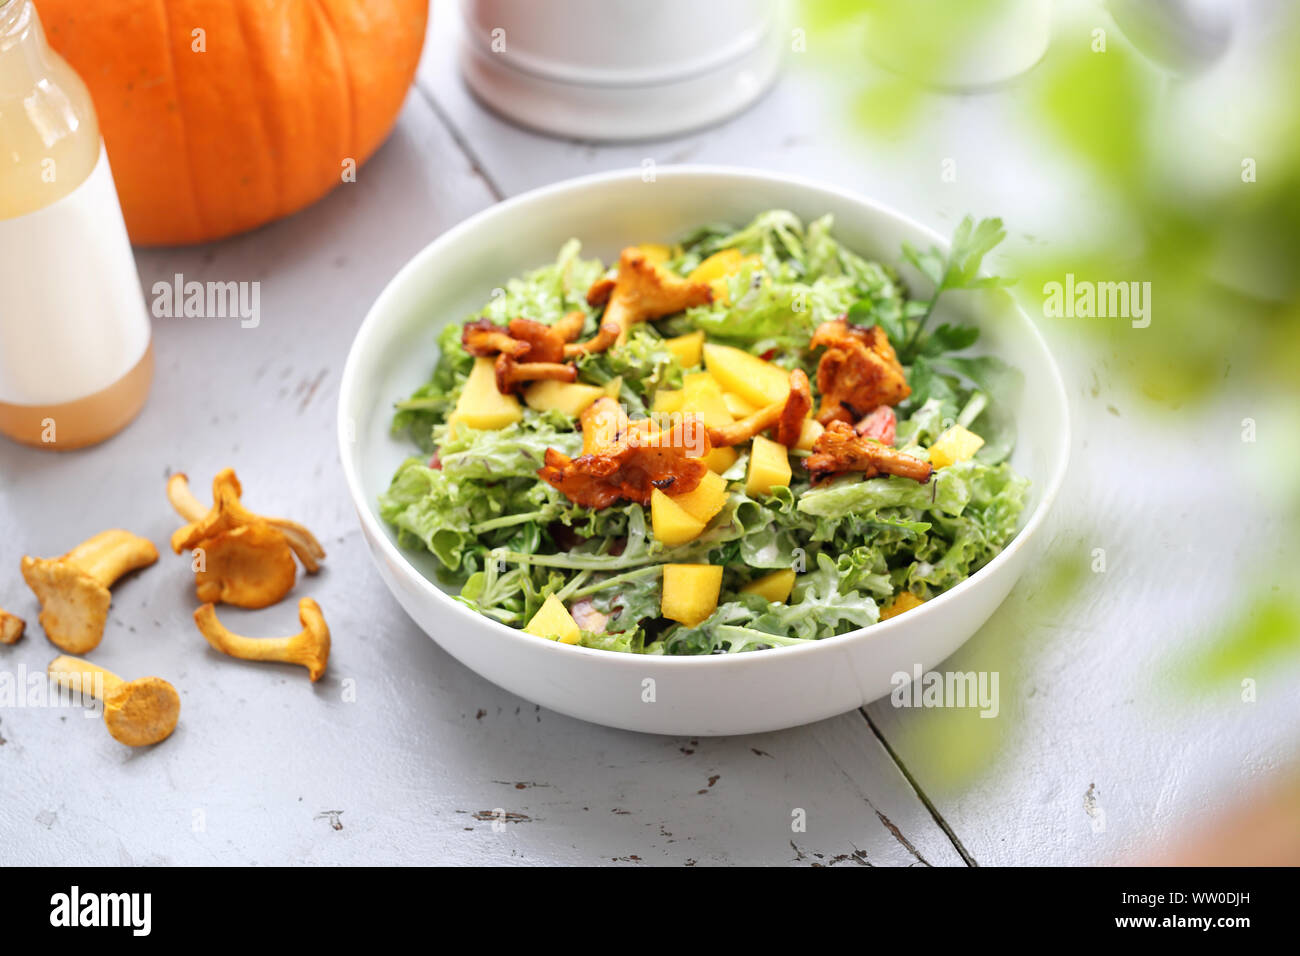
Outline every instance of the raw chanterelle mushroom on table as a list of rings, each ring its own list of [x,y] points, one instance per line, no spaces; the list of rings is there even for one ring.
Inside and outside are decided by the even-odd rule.
[[[104,720],[109,733],[120,742],[129,746],[147,746],[164,740],[172,733],[178,722],[180,706],[179,696],[171,683],[156,677],[146,677],[127,682],[111,672],[78,658],[63,655],[53,660],[47,669],[50,677],[59,685],[79,693],[101,700],[104,706]]]
[[[158,552],[152,542],[124,530],[112,529],[93,536],[60,558],[50,559],[23,556],[21,563],[22,576],[43,605],[38,618],[50,641],[63,650],[75,654],[84,654],[95,648],[101,642],[111,599],[109,588],[124,574],[152,564],[158,560]]]

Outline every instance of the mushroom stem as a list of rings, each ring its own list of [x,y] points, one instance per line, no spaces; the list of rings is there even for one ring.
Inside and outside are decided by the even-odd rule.
[[[574,358],[587,354],[603,352],[615,344],[622,331],[621,325],[615,321],[601,321],[597,334],[585,342],[579,343],[570,343],[565,345],[565,358]]]
[[[177,472],[168,479],[166,490],[169,501],[180,516],[188,522],[197,522],[205,516],[209,509],[203,506],[191,491],[186,474]]]
[[[122,679],[113,673],[86,660],[65,655],[60,655],[51,662],[47,669],[48,675],[59,685],[69,689],[89,694],[99,700],[106,700],[110,694],[121,688],[125,683]]]
[[[570,383],[577,379],[577,366],[548,362],[518,362],[503,352],[497,357],[494,367],[498,392],[505,394],[511,394],[519,383],[532,381],[553,380]]]
[[[322,676],[327,665],[330,648],[330,633],[318,603],[308,597],[299,601],[299,618],[304,630],[296,635],[279,638],[252,638],[234,634],[219,622],[213,604],[204,604],[193,613],[197,627],[211,646],[222,653],[244,660],[277,662],[298,664],[308,668],[310,678],[314,683]]]
[[[567,313],[559,320],[553,326],[557,333],[567,342],[571,341],[581,334],[586,322],[586,314],[580,310],[574,310]]]
[[[708,427],[708,433],[711,445],[715,447],[736,445],[773,426],[779,421],[785,402],[781,401],[768,405],[733,423],[721,427],[715,426]]]
[[[720,427],[714,426],[707,429],[712,446],[732,446],[748,440],[758,433],[775,426],[777,430],[777,441],[791,448],[797,443],[803,421],[811,407],[810,384],[805,373],[797,369],[791,375],[791,388],[785,399],[770,404],[733,423]]]
[[[84,573],[106,587],[111,587],[115,581],[128,572],[153,564],[158,559],[158,552],[152,542],[124,530],[112,529],[100,533],[78,545],[61,559],[63,563]]]

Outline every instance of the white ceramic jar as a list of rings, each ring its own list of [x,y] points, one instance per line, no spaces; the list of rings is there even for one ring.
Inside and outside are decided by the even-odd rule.
[[[585,140],[614,141],[663,137],[722,121],[753,103],[774,81],[786,45],[783,33],[783,4],[775,0],[566,0],[562,3],[539,3],[532,0],[462,0],[460,58],[462,71],[471,90],[491,108],[515,122],[548,133]]]

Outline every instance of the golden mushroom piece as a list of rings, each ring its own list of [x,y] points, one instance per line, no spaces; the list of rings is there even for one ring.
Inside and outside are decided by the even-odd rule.
[[[43,606],[38,618],[50,641],[64,651],[75,654],[84,654],[95,648],[101,641],[111,599],[109,589],[123,574],[156,563],[159,554],[152,542],[124,530],[114,529],[97,534],[58,559],[23,557],[21,563],[22,575]]]
[[[261,522],[281,533],[308,573],[315,573],[325,556],[325,551],[313,534],[304,526],[288,519],[258,515],[248,510],[241,502],[242,487],[233,469],[221,470],[213,479],[213,505],[210,509],[203,506],[190,490],[187,476],[183,473],[172,474],[167,483],[168,497],[174,508],[189,524],[173,533],[171,543],[176,554],[204,539],[234,528]]]
[[[278,602],[293,588],[296,576],[295,553],[309,573],[317,571],[325,553],[316,538],[304,526],[286,519],[260,516],[248,510],[241,502],[242,488],[233,470],[225,468],[213,480],[213,508],[207,509],[194,497],[184,473],[172,474],[167,483],[167,495],[174,508],[190,523],[174,532],[171,541],[174,551],[194,550],[197,598],[205,602],[222,602],[246,608],[262,608]]]
[[[133,747],[146,746],[160,742],[170,735],[178,724],[180,701],[177,692],[169,682],[156,677],[146,677],[127,682],[111,672],[78,658],[62,655],[52,661],[47,670],[50,677],[59,685],[97,698],[104,703],[104,720],[109,733],[120,742]]]
[[[25,628],[25,621],[15,615],[11,614],[0,608],[0,644],[13,645],[23,636]]]
[[[709,283],[692,281],[676,275],[652,262],[643,249],[629,247],[622,250],[616,275],[611,279],[598,280],[588,292],[588,303],[594,305],[605,303],[597,335],[585,342],[566,345],[565,356],[572,357],[604,351],[613,345],[637,323],[667,316],[693,306],[708,304],[713,301],[713,291]]]
[[[211,603],[205,604],[194,611],[194,619],[199,630],[213,648],[232,657],[253,661],[266,661],[298,664],[307,668],[311,682],[317,682],[326,669],[331,645],[329,628],[316,601],[303,597],[299,602],[299,618],[304,630],[296,635],[280,638],[249,638],[232,633],[221,624]]]
[[[196,591],[199,601],[220,602],[251,609],[267,607],[278,602],[292,589],[296,576],[296,567],[290,547],[283,535],[266,524],[259,523],[240,527],[201,542],[202,563],[195,569]]]

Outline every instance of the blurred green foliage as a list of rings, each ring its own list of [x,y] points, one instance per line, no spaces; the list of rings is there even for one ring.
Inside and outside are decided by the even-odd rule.
[[[1085,202],[1098,217],[1080,216],[1049,243],[1012,245],[1004,271],[1020,276],[1017,293],[1034,315],[1042,305],[1045,285],[1073,273],[1076,282],[1150,282],[1152,322],[1140,329],[1123,320],[1069,322],[1057,331],[1101,356],[1116,385],[1135,396],[1149,421],[1197,427],[1214,407],[1239,409],[1271,437],[1252,447],[1268,464],[1252,473],[1257,488],[1242,490],[1278,499],[1277,540],[1238,561],[1254,586],[1232,596],[1225,576],[1224,619],[1206,622],[1205,634],[1181,635],[1173,685],[1192,703],[1211,688],[1237,690],[1241,680],[1300,660],[1300,566],[1293,542],[1300,537],[1300,235],[1300,4],[1241,5],[1238,14],[1273,17],[1251,51],[1244,73],[1220,78],[1212,62],[1196,77],[1173,76],[1131,43],[1099,1],[1081,17],[1056,20],[1049,49],[1039,64],[1002,87],[1026,135],[1039,139],[1085,182]],[[849,124],[881,148],[896,143],[927,118],[926,104],[942,95],[941,66],[971,43],[987,42],[990,25],[1007,6],[999,0],[803,0],[799,14],[835,71]],[[986,766],[998,749],[998,722],[932,711],[914,722],[957,776]],[[1017,693],[1006,668],[1034,655],[1023,635],[1036,622],[1031,609],[1014,595],[985,628],[979,649],[963,657],[963,667],[1003,666],[1003,700]],[[1061,610],[1097,584],[1085,581],[1083,558],[1063,553],[1060,542],[1046,562],[1023,582]],[[1224,455],[1244,446],[1235,433],[1223,434]],[[1061,198],[1066,216],[1080,197]],[[1279,547],[1294,557],[1279,562]]]

